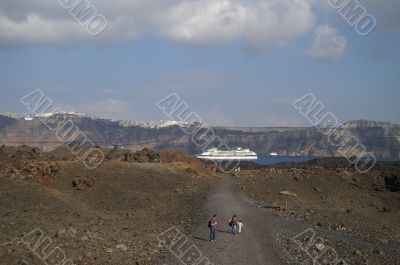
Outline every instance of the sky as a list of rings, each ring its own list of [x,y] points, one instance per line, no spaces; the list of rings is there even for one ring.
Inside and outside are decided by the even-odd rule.
[[[351,0],[354,5],[359,4],[369,16],[376,20],[376,26],[367,36],[360,35],[357,31],[359,24],[352,25],[340,14],[338,6],[346,0],[92,0],[1,0],[0,6],[0,111],[29,112],[19,99],[36,89],[40,89],[60,108],[106,118],[144,121],[169,119],[157,106],[158,101],[175,92],[205,123],[212,125],[243,126],[308,126],[308,122],[292,105],[293,101],[312,92],[341,122],[358,119],[385,121],[400,124],[400,0]],[[78,8],[86,5],[91,9],[87,19],[80,20],[76,16]]]

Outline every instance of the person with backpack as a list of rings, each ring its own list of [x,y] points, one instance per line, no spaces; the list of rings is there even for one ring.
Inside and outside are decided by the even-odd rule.
[[[233,234],[235,235],[237,231],[237,219],[236,215],[233,215],[230,220],[229,222],[229,226],[231,226],[232,235]]]
[[[218,223],[217,220],[217,216],[215,213],[209,222],[208,225],[208,226],[210,230],[210,240],[211,242],[215,242],[216,240],[216,231]]]

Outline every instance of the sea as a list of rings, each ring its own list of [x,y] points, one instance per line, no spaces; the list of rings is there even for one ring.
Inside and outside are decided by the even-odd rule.
[[[294,162],[296,163],[308,161],[316,158],[312,156],[282,156],[262,155],[258,155],[258,159],[256,160],[256,164],[263,165],[273,165],[285,162]],[[396,162],[400,161],[400,158],[377,158],[377,161],[388,162]]]
[[[272,165],[285,162],[303,162],[308,161],[314,159],[314,157],[310,156],[282,156],[276,155],[278,156],[266,155],[258,155],[258,159],[256,160],[256,164],[263,165]]]

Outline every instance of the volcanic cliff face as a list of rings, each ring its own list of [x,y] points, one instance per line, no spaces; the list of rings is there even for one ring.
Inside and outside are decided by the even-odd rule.
[[[192,135],[187,135],[180,125],[157,126],[149,127],[138,125],[126,126],[120,122],[77,115],[57,114],[46,118],[44,122],[52,128],[56,128],[62,124],[59,130],[51,130],[43,123],[43,119],[35,118],[31,120],[15,119],[8,117],[0,116],[0,144],[9,145],[25,145],[36,146],[46,151],[50,150],[64,144],[60,139],[64,139],[67,143],[73,131],[68,131],[69,126],[74,126],[97,146],[122,146],[136,151],[145,147],[161,149],[172,148],[183,150],[192,153],[200,152],[204,147],[208,148],[213,147],[213,143],[197,146],[192,140]],[[329,156],[339,156],[338,150],[330,144],[327,136],[321,133],[318,129],[313,127],[307,128],[241,128],[213,127],[214,134],[219,136],[223,143],[233,148],[239,146],[249,148],[260,154],[275,152],[281,155],[306,155]],[[348,122],[343,124],[368,150],[378,157],[400,157],[400,125],[362,120]],[[185,126],[185,131],[193,131],[199,123]]]

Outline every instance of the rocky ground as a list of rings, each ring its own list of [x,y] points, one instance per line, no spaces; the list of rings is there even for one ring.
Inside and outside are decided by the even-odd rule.
[[[57,264],[64,256],[72,261],[65,264],[149,264],[163,248],[157,239],[158,234],[174,225],[178,225],[185,231],[190,231],[195,223],[203,214],[203,204],[209,190],[214,184],[217,177],[212,168],[206,166],[197,159],[177,151],[157,152],[146,149],[136,153],[119,149],[105,150],[106,160],[96,170],[89,170],[66,149],[60,148],[50,153],[40,153],[39,149],[28,147],[0,147],[0,264],[46,264]]]
[[[300,264],[312,264],[313,253],[322,253],[324,248],[328,246],[335,250],[348,264],[400,264],[400,163],[378,163],[373,170],[366,174],[360,174],[344,159],[337,158],[333,159],[321,159],[298,164],[284,164],[276,166],[258,166],[250,165],[242,167],[241,171],[235,173],[237,181],[237,188],[260,207],[267,211],[274,211],[276,214],[292,220],[294,225],[304,225],[305,229],[310,228],[308,235],[300,236],[298,241],[292,239],[297,235],[288,233],[288,229],[281,231],[280,240],[283,250]],[[315,238],[322,237],[308,246],[313,248],[306,252],[298,247],[301,241],[304,247],[308,245],[313,234]]]
[[[190,258],[186,254],[177,259],[172,253],[183,253],[181,248],[167,250],[159,241],[159,234],[175,226],[189,241],[186,245],[198,247],[201,252],[204,264],[209,261],[213,264],[242,264],[339,265],[343,264],[400,265],[400,163],[378,163],[371,172],[361,175],[345,159],[322,159],[296,164],[285,164],[270,166],[243,165],[234,177],[217,175],[215,167],[179,151],[157,151],[146,149],[136,152],[125,149],[103,149],[105,160],[98,169],[88,170],[83,163],[64,147],[42,154],[39,149],[26,146],[21,147],[0,147],[0,264],[59,264],[64,258],[63,265],[82,264],[123,264],[182,264],[181,258]],[[231,214],[237,214],[244,219],[245,231],[239,238],[228,233],[226,221]],[[208,241],[207,220],[214,213],[218,213],[220,220],[218,240],[213,246]]]

